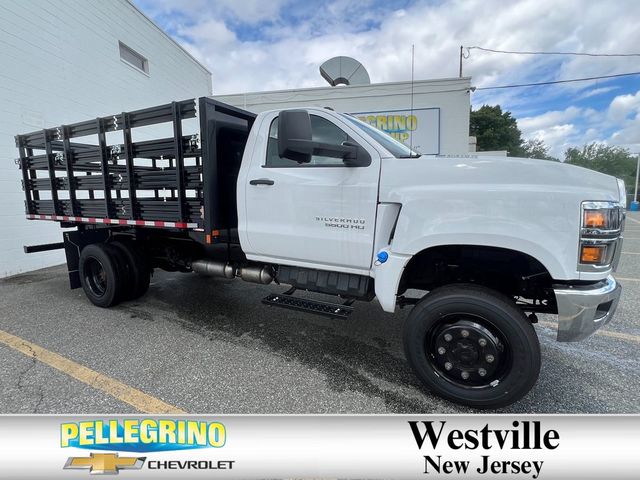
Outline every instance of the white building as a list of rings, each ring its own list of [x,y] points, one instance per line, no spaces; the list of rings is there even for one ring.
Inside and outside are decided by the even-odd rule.
[[[14,162],[18,155],[14,140],[14,135],[169,102],[211,94],[211,73],[127,0],[61,0],[54,2],[30,0],[0,3],[0,149],[0,277],[64,262],[62,250],[28,255],[23,253],[23,245],[57,242],[61,241],[61,230],[56,222],[26,221],[20,172]]]
[[[470,82],[470,77],[444,79],[403,82],[301,89],[214,96],[218,100],[254,112],[283,108],[310,106],[330,107],[338,111],[350,113],[385,131],[424,154],[460,154],[469,152]]]

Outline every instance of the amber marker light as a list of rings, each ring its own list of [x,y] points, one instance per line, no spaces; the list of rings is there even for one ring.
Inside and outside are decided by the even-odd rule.
[[[584,227],[589,228],[593,228],[606,229],[606,216],[605,211],[601,210],[584,210]]]
[[[599,264],[603,262],[605,248],[601,246],[582,246],[581,253],[581,263],[590,264]]]

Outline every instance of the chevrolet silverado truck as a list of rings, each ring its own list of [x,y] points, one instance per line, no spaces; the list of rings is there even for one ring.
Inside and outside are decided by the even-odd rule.
[[[132,111],[16,136],[27,219],[57,221],[64,229],[60,243],[25,246],[25,252],[65,249],[71,288],[83,288],[89,300],[99,307],[108,307],[140,297],[147,291],[154,268],[291,287],[285,292],[266,295],[263,304],[348,319],[356,301],[377,301],[382,310],[392,313],[404,305],[413,307],[402,328],[407,362],[429,391],[455,402],[477,408],[500,408],[526,396],[538,378],[541,363],[539,342],[533,326],[539,314],[558,315],[557,341],[582,341],[613,318],[622,290],[612,275],[620,257],[626,205],[624,182],[613,177],[562,163],[531,159],[475,156],[423,156],[355,117],[324,108],[274,110],[257,115],[205,97]],[[334,296],[327,302],[294,295],[297,289]]]

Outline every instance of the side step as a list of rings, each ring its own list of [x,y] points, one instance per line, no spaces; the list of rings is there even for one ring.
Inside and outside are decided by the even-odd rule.
[[[348,318],[355,309],[349,306],[300,298],[285,294],[270,294],[262,300],[264,304],[322,315],[335,318]]]

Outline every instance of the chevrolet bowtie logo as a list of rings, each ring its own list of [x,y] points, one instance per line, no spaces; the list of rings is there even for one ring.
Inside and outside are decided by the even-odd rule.
[[[118,474],[120,469],[141,469],[147,457],[119,457],[117,453],[102,454],[100,453],[91,453],[89,457],[69,457],[63,469],[89,469],[89,474]]]

